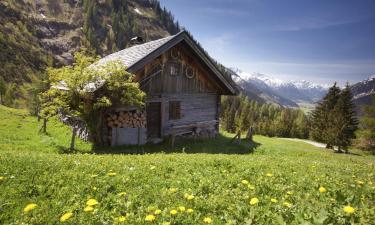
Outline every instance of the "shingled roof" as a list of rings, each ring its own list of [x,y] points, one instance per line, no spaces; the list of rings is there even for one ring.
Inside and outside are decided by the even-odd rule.
[[[182,41],[185,41],[194,51],[202,60],[215,75],[217,79],[226,90],[226,94],[233,95],[237,94],[237,88],[234,83],[228,80],[221,72],[216,66],[216,65],[212,60],[205,52],[196,42],[186,31],[182,31],[177,34],[172,36],[171,36],[131,47],[109,55],[104,57],[97,62],[97,65],[101,65],[111,61],[119,61],[123,63],[127,68],[128,72],[135,72],[142,68],[148,63],[159,56],[163,53]]]
[[[122,62],[127,68],[129,68],[149,54],[163,45],[177,35],[172,35],[174,36],[168,36],[168,37],[152,41],[142,44],[133,46],[122,50],[104,57],[98,61],[98,65],[104,64],[111,61],[118,60]]]

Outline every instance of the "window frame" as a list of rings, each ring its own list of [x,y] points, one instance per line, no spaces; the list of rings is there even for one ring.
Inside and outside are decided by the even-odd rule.
[[[169,120],[176,120],[181,119],[181,101],[169,101]]]

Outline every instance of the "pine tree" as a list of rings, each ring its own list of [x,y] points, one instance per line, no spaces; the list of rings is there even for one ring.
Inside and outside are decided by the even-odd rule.
[[[321,102],[319,102],[312,114],[312,119],[311,136],[315,141],[323,142],[327,144],[327,148],[332,148],[332,139],[334,139],[332,131],[329,129],[333,127],[333,122],[331,119],[333,110],[339,98],[340,94],[340,89],[335,82],[331,88],[329,88],[328,92]]]
[[[374,154],[375,154],[375,96],[374,96],[372,101],[372,105],[364,106],[364,114],[360,122],[360,126],[359,137],[360,135],[359,142],[359,147],[365,150],[370,151]]]
[[[352,96],[350,88],[348,83],[345,88],[341,91],[340,96],[331,115],[330,121],[333,121],[331,131],[332,141],[335,146],[338,146],[338,149],[341,153],[341,149],[347,151],[347,147],[351,145],[351,141],[355,138],[355,131],[357,130],[358,122],[356,116],[355,107],[352,101]]]

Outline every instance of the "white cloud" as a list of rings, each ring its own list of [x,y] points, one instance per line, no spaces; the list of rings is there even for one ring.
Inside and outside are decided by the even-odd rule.
[[[333,18],[321,16],[319,17],[314,17],[300,18],[286,23],[282,23],[271,27],[270,29],[273,31],[298,31],[315,29],[319,29],[337,26],[351,24],[360,22],[366,20],[370,19],[372,17],[366,16],[361,16],[354,18]]]

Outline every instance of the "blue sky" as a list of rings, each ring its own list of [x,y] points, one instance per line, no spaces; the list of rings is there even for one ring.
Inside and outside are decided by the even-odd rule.
[[[182,25],[200,42],[210,55],[225,65],[231,67],[236,67],[247,72],[259,72],[284,80],[302,79],[323,84],[329,84],[337,81],[342,85],[347,81],[353,83],[367,78],[375,73],[375,0],[369,0],[261,0],[160,0],[161,4],[171,11]]]

